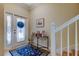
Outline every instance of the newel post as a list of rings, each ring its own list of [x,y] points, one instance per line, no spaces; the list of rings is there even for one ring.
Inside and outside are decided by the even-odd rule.
[[[55,56],[56,54],[56,36],[55,38],[56,34],[55,36],[56,32],[56,27],[55,23],[52,23],[51,26],[51,33],[50,31],[51,35],[51,56]]]

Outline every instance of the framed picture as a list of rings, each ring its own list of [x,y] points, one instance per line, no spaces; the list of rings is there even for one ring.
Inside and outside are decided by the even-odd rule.
[[[38,28],[44,27],[44,18],[40,18],[36,20],[36,27],[40,27]]]

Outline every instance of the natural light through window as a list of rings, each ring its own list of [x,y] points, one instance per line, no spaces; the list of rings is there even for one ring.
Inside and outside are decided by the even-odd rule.
[[[16,22],[17,26],[17,42],[24,41],[25,39],[25,19],[18,17],[17,20],[17,24]]]
[[[11,44],[11,18],[12,20],[11,16],[12,15],[7,15],[7,44]]]

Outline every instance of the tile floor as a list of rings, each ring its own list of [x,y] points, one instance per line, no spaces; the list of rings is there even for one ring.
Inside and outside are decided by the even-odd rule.
[[[11,55],[8,50],[7,52],[5,52],[4,56],[11,56]]]

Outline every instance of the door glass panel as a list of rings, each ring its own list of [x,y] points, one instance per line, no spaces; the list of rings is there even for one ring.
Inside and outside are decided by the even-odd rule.
[[[11,16],[12,15],[7,15],[7,44],[11,44],[11,18],[12,20]]]
[[[20,42],[25,40],[25,19],[20,17],[18,17],[17,20],[16,24],[17,28],[17,42]]]

